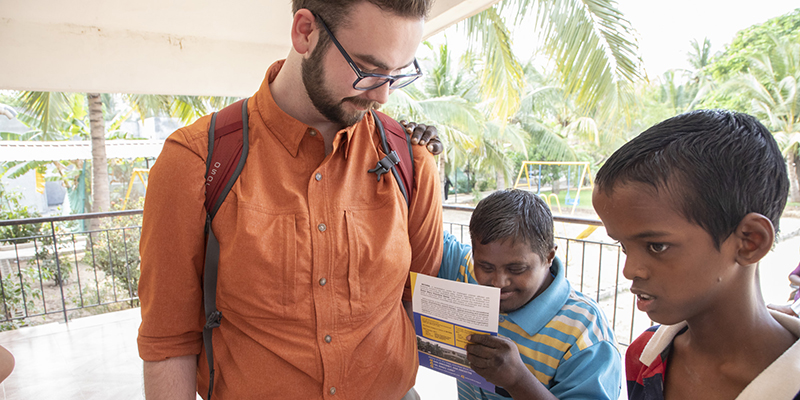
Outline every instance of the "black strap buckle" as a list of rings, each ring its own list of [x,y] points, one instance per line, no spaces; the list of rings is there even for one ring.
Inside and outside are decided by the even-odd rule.
[[[368,170],[368,173],[376,173],[378,182],[380,180],[382,175],[389,172],[393,166],[399,164],[400,160],[398,154],[393,150],[386,156],[378,162],[375,168]]]
[[[212,329],[216,328],[220,326],[220,324],[222,313],[219,311],[213,311],[207,318],[206,325],[205,323],[204,329]]]

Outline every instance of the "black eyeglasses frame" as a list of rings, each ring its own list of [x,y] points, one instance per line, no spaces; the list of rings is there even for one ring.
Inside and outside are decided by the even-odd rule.
[[[352,84],[353,88],[357,90],[364,91],[375,89],[382,86],[388,82],[391,90],[399,89],[409,85],[418,79],[423,74],[415,57],[413,64],[415,68],[415,73],[395,75],[389,75],[363,72],[356,64],[336,38],[320,16],[314,13],[314,16],[318,19],[336,47],[357,76],[356,80]],[[367,78],[379,78],[376,84],[366,87],[357,87],[358,83]],[[393,85],[397,81],[402,81],[399,85]],[[403,82],[402,79],[413,78]]]

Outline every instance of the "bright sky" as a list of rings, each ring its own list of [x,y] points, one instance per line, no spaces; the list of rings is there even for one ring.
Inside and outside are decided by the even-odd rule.
[[[700,44],[705,37],[710,38],[712,54],[722,50],[726,44],[730,44],[737,31],[789,12],[800,6],[799,0],[759,0],[755,1],[733,0],[728,1],[716,0],[671,0],[667,2],[656,2],[645,0],[617,0],[620,9],[640,35],[640,49],[648,75],[653,78],[672,68],[689,68],[687,54],[691,48],[690,41],[695,38]]]

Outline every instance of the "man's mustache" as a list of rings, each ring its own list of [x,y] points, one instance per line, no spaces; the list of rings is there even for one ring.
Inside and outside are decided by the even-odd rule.
[[[347,97],[342,100],[342,102],[350,102],[355,105],[361,108],[379,110],[381,105],[380,103],[374,101],[368,100],[358,97]]]

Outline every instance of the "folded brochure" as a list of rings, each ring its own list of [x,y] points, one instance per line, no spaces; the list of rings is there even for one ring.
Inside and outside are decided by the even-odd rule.
[[[414,323],[417,337],[417,345],[420,365],[491,391],[496,391],[495,386],[488,382],[469,367],[466,350],[467,336],[474,334],[487,334],[496,336],[498,331],[500,289],[496,288],[448,280],[411,272],[412,299]]]

